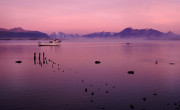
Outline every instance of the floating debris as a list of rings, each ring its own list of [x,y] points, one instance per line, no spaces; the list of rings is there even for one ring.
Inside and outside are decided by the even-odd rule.
[[[109,84],[106,83],[105,85],[107,86]]]
[[[157,94],[156,93],[152,94],[156,96]]]
[[[92,92],[91,94],[93,97],[94,93],[94,92]]]
[[[93,102],[93,100],[90,100],[90,102]]]
[[[98,61],[95,61],[95,64],[100,64],[102,62]]]
[[[134,74],[134,71],[128,71],[128,74]]]
[[[22,63],[22,61],[16,61],[16,63]]]
[[[125,44],[129,45],[131,43],[128,42]]]
[[[115,86],[112,87],[115,88]]]

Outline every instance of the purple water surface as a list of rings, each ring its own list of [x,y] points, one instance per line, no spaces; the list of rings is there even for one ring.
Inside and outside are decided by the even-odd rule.
[[[131,110],[130,105],[134,105],[134,109],[142,110],[140,109],[155,110],[170,110],[175,109],[179,106],[180,102],[180,41],[135,41],[128,44],[123,41],[63,41],[60,46],[52,47],[38,47],[37,41],[1,41],[0,46],[0,110],[99,110],[103,109],[110,110]],[[101,64],[95,64],[94,61],[101,61]],[[134,74],[128,74],[127,71],[134,71]],[[43,51],[46,59],[43,63]],[[36,60],[34,60],[34,53],[36,53]],[[20,61],[23,63],[15,63],[15,61]],[[39,53],[41,53],[40,60],[39,59]],[[143,98],[147,98],[144,102]],[[156,65],[156,59],[158,62]]]

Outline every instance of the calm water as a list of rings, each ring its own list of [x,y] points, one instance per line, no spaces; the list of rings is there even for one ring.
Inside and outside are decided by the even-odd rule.
[[[62,42],[61,46],[55,47],[37,47],[37,41],[0,41],[0,110],[104,110],[102,109],[111,110],[129,110],[133,109],[140,110],[146,109],[147,110],[173,110],[180,106],[180,41],[136,41],[132,42],[128,45],[123,41],[82,41],[66,41]],[[136,72],[133,74],[127,74],[130,70]],[[95,64],[96,59],[102,62],[99,64]],[[16,63],[14,62],[21,59],[22,63]],[[34,60],[34,52],[36,52],[36,60]],[[41,53],[40,61],[39,58],[39,53]],[[44,62],[43,59],[43,51],[44,53]],[[157,64],[154,62],[157,60]]]

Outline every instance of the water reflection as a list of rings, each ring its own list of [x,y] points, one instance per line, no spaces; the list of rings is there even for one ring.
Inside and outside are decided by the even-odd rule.
[[[132,42],[128,44],[119,42],[77,42],[79,43],[72,42],[70,43],[65,43],[60,47],[39,47],[35,44],[29,45],[6,45],[0,46],[1,53],[0,54],[0,66],[0,90],[0,109],[5,110],[15,109],[30,110],[34,109],[49,110],[82,110],[80,109],[89,110],[101,109],[112,110],[121,110],[136,109],[141,110],[145,109],[152,110],[167,110],[178,109],[180,99],[179,91],[180,77],[179,73],[180,69],[179,58],[180,53],[179,51],[180,43],[175,44],[171,43],[164,44],[158,43],[134,43]],[[22,64],[14,63],[18,60],[22,60]],[[101,63],[97,65],[94,61],[101,61]],[[134,75],[129,75],[127,71],[131,71],[130,73]],[[171,51],[172,48],[175,51]]]

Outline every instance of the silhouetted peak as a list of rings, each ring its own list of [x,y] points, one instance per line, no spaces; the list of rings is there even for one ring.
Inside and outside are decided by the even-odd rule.
[[[0,31],[8,31],[8,29],[2,28],[0,28]]]
[[[121,31],[129,31],[127,32],[132,31],[134,30],[134,29],[130,27],[127,28],[125,28],[125,29]]]
[[[168,30],[167,34],[175,34],[173,32],[169,31]]]
[[[170,31],[164,34],[168,35],[166,36],[175,36],[177,35]]]
[[[20,27],[16,27],[18,28],[13,28],[8,31],[15,32],[25,32],[27,31]]]

